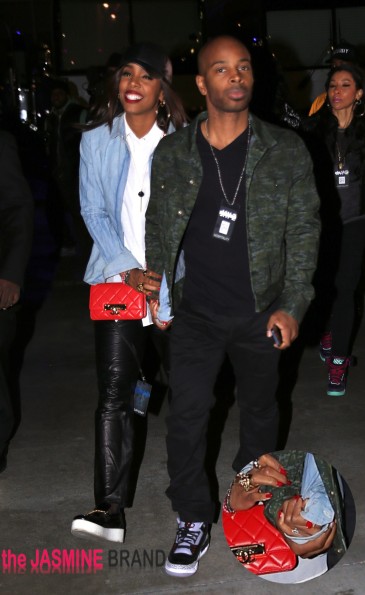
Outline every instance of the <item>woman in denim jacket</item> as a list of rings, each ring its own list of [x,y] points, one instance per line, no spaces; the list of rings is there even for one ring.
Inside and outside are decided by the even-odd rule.
[[[180,100],[170,86],[172,73],[171,62],[159,47],[149,43],[141,43],[128,48],[118,69],[112,77],[106,103],[95,110],[95,118],[83,133],[81,142],[80,181],[81,212],[94,243],[84,279],[90,285],[107,282],[124,282],[151,298],[159,293],[160,276],[147,269],[145,258],[145,214],[150,194],[150,169],[153,151],[162,137],[181,127],[187,120]],[[95,454],[94,487],[95,507],[91,512],[74,518],[71,529],[74,536],[93,536],[115,542],[124,542],[125,524],[124,508],[128,505],[131,465],[133,453],[133,392],[139,373],[138,361],[142,360],[146,339],[146,329],[157,315],[156,311],[157,303],[152,301],[146,317],[142,320],[118,321],[95,321],[96,361],[99,395],[95,418]]]

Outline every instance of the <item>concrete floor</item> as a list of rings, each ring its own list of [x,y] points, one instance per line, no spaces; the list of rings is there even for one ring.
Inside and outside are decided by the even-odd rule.
[[[252,575],[237,562],[227,547],[220,522],[213,528],[211,546],[194,577],[179,580],[166,576],[160,564],[172,545],[175,529],[175,516],[164,493],[168,480],[166,469],[165,433],[166,399],[148,415],[148,436],[133,508],[127,511],[128,532],[125,544],[115,548],[112,544],[77,540],[69,533],[73,515],[92,509],[93,439],[93,417],[97,395],[94,365],[92,326],[88,316],[88,288],[78,281],[69,259],[63,259],[58,267],[53,285],[36,314],[34,333],[26,346],[20,381],[23,419],[9,451],[7,470],[0,475],[1,528],[0,593],[4,595],[47,594],[55,595],[82,594],[202,593],[276,595],[281,593],[311,595],[363,595],[365,591],[365,540],[363,491],[365,487],[363,457],[365,440],[364,375],[365,347],[364,326],[359,330],[355,350],[360,364],[350,372],[348,393],[345,398],[330,398],[325,395],[325,370],[315,347],[307,347],[300,362],[298,378],[292,393],[293,418],[286,447],[311,451],[330,461],[346,479],[354,496],[357,508],[356,532],[349,551],[331,571],[319,578],[301,585],[277,586]],[[51,571],[45,562],[40,570],[32,569],[31,562],[39,554],[48,555],[56,548],[62,550],[98,550],[102,568],[93,573]],[[238,424],[236,405],[232,403],[225,423],[216,468],[222,498],[233,476],[231,465],[236,449]],[[6,572],[5,560],[11,561],[11,571]]]

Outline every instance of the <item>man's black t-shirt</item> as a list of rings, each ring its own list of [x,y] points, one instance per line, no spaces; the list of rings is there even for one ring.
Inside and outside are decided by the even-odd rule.
[[[246,226],[246,205],[245,176],[243,176],[234,205],[230,206],[225,199],[219,181],[218,170],[209,145],[199,127],[197,133],[197,144],[203,168],[203,176],[196,202],[183,241],[186,269],[183,298],[191,304],[211,311],[234,316],[252,315],[255,309],[249,271]],[[222,150],[213,149],[220,168],[223,187],[229,202],[232,202],[246,158],[248,129]],[[213,236],[220,208],[237,210],[237,216],[230,242],[219,239]]]

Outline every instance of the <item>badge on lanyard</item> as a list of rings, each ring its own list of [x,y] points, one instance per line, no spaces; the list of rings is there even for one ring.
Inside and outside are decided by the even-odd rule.
[[[335,174],[336,186],[338,188],[347,188],[349,184],[349,170],[346,168],[338,167],[338,169],[335,169],[334,174]]]
[[[237,220],[238,216],[238,212],[237,208],[227,207],[226,205],[222,205],[219,210],[217,220],[214,228],[213,237],[222,240],[229,242],[232,236],[235,224]]]

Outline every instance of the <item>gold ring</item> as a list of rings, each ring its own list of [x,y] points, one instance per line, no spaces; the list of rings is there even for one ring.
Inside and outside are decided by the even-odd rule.
[[[236,476],[238,480],[238,484],[247,492],[255,488],[255,487],[252,482],[252,478],[250,474],[248,473],[238,473]]]
[[[140,292],[142,292],[144,288],[144,287],[143,283],[139,283],[138,285],[137,283],[137,290]]]

